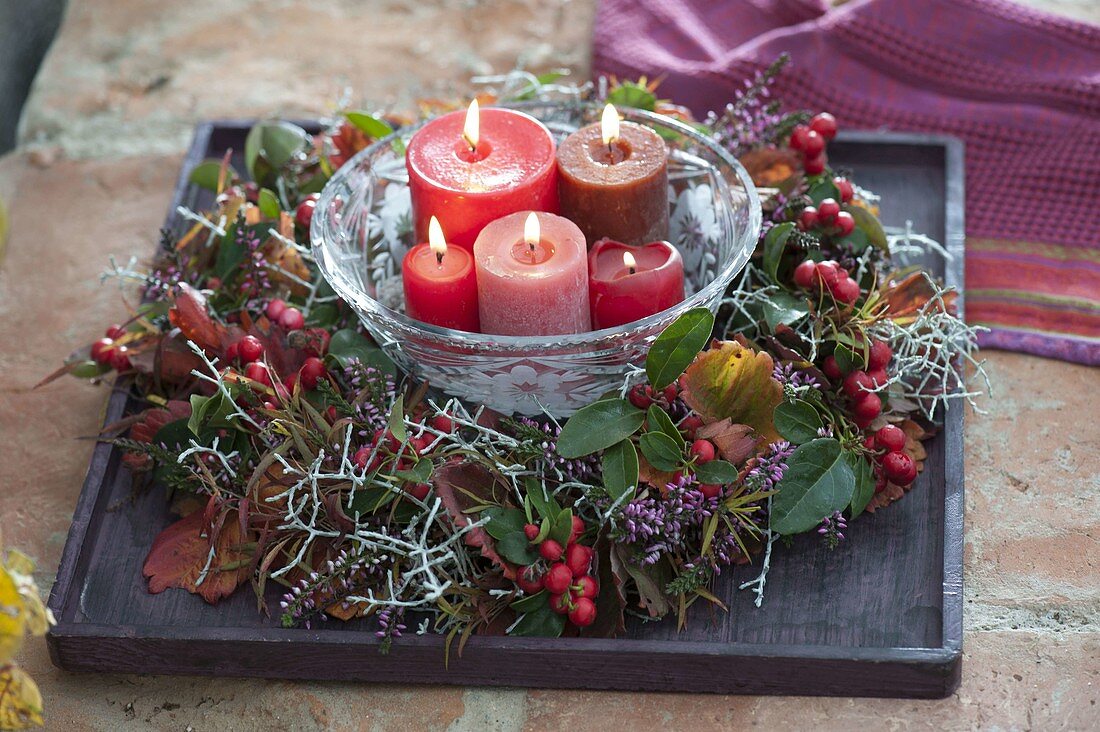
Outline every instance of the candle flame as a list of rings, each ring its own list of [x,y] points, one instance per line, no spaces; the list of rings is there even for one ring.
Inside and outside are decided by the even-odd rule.
[[[476,98],[470,102],[466,116],[463,131],[463,137],[471,149],[476,149],[479,138],[479,105]]]
[[[541,239],[541,233],[539,220],[535,212],[531,212],[526,219],[524,229],[524,240],[532,249]]]
[[[623,251],[623,261],[625,266],[629,269],[631,273],[634,273],[636,266],[636,261],[633,255],[628,251]]]
[[[439,260],[447,253],[447,246],[444,234],[438,219],[434,215],[430,218],[428,235],[429,243],[429,247]]]
[[[619,125],[619,116],[615,107],[609,103],[604,108],[601,119],[601,126],[602,138],[605,145],[610,145],[619,139],[620,134]]]

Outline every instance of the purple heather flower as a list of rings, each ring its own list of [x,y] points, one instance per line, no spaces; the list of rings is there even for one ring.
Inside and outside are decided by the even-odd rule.
[[[544,452],[544,461],[547,466],[555,468],[560,471],[565,481],[570,481],[586,483],[590,482],[600,475],[601,459],[597,454],[590,455],[575,459],[565,459],[556,452],[556,443],[562,428],[550,421],[521,417],[518,421],[524,425],[544,433],[545,439],[540,445]]]
[[[842,513],[836,510],[833,514],[822,519],[821,524],[817,531],[818,535],[822,535],[827,546],[831,549],[835,548],[841,540],[845,538],[842,531],[846,529],[847,525]]]
[[[796,367],[794,363],[788,362],[784,363],[776,362],[773,368],[773,372],[772,377],[782,385],[797,388],[807,386],[821,391],[822,386],[815,376],[805,371]]]
[[[771,444],[766,452],[758,458],[753,466],[746,475],[745,483],[755,490],[767,491],[774,490],[783,477],[787,468],[787,460],[794,451],[794,447],[788,441],[779,441]]]

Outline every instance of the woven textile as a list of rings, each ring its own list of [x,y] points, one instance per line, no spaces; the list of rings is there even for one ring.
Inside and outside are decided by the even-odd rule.
[[[602,0],[596,23],[594,70],[624,77],[664,77],[660,92],[700,113],[723,107],[745,80],[786,50],[794,62],[777,80],[776,91],[789,107],[832,111],[842,127],[943,133],[958,136],[966,142],[966,292],[968,321],[991,327],[982,344],[1096,365],[1100,363],[1100,28],[1044,15],[1001,0],[858,0],[832,10],[813,0],[757,0],[732,2],[700,0]]]

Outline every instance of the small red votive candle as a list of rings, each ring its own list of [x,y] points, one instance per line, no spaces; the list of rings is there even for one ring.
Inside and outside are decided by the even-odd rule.
[[[422,243],[411,248],[403,259],[402,272],[406,315],[419,321],[443,327],[479,333],[478,289],[473,256],[470,251],[457,247],[448,247],[438,219],[432,216],[429,225],[428,243]]]
[[[407,147],[406,162],[417,242],[425,240],[429,218],[434,215],[447,223],[449,243],[471,250],[480,231],[490,222],[517,211],[535,210],[556,213],[558,209],[557,174],[554,139],[548,129],[533,117],[510,109],[496,108],[479,109],[475,99],[467,111],[456,111],[433,119],[414,134]]]
[[[592,326],[597,330],[626,324],[660,312],[684,301],[684,274],[682,257],[677,249],[668,242],[656,241],[637,247],[609,239],[602,239],[594,244],[589,253],[589,292]]]
[[[578,227],[566,218],[542,212],[518,212],[492,222],[483,229],[474,246],[481,328],[486,333],[521,336],[542,336],[580,333],[591,330],[588,297],[588,263],[586,242]]]

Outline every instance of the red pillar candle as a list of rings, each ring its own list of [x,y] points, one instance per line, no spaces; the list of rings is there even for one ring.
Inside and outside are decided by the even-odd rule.
[[[530,116],[513,110],[498,108],[479,110],[475,100],[466,112],[456,111],[433,119],[416,132],[407,145],[406,160],[417,241],[425,241],[429,219],[433,215],[446,222],[451,244],[470,249],[482,228],[491,221],[520,210],[558,211],[558,201],[554,138],[546,127]]]
[[[668,238],[669,201],[668,196],[668,147],[659,135],[648,127],[620,121],[613,105],[607,105],[601,123],[584,127],[567,137],[558,149],[557,158],[559,177],[560,213],[577,223],[590,243],[605,237],[633,245]]]
[[[484,333],[524,336],[571,334],[590,330],[590,313],[588,301],[588,259],[585,239],[576,225],[567,219],[548,213],[518,212],[492,222],[482,230],[474,246],[481,328]]]
[[[406,313],[415,320],[443,327],[479,333],[478,291],[474,263],[472,253],[459,247],[448,247],[441,228],[435,217],[431,217],[429,228],[429,241],[415,246],[404,257],[402,271]]]
[[[589,253],[589,266],[590,282],[589,291],[592,325],[595,330],[623,325],[662,311],[684,301],[684,277],[683,262],[679,251],[666,241],[657,241],[636,248],[608,238],[595,243]]]

